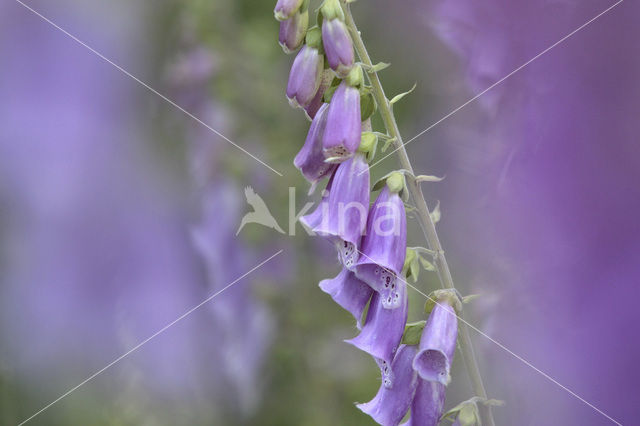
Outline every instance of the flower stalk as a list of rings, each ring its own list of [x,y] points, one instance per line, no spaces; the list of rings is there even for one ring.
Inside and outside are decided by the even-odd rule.
[[[411,177],[415,175],[407,153],[394,115],[379,78],[355,23],[348,4],[341,3],[345,17],[345,22],[351,33],[355,50],[362,62],[372,71],[368,73],[369,79],[372,86],[372,91],[386,129],[398,154],[402,168],[410,172]],[[444,289],[456,289],[448,264],[422,191],[417,181],[407,175],[407,186],[411,197],[414,201],[420,225],[430,249],[434,252],[434,261],[441,285]],[[486,399],[487,395],[475,356],[472,343],[462,310],[458,314],[462,320],[459,325],[459,343],[464,364],[476,396]],[[490,406],[480,404],[480,408],[483,425],[491,426],[495,425]]]

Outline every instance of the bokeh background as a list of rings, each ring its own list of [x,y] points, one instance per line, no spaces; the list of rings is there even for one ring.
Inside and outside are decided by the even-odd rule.
[[[281,254],[30,421],[31,425],[160,425],[191,424],[293,425],[372,424],[352,403],[370,400],[379,385],[378,371],[370,358],[341,341],[357,334],[352,319],[316,287],[319,280],[336,275],[339,268],[330,246],[307,237],[300,226],[293,237],[251,224],[235,235],[245,211],[244,186],[251,186],[261,195],[283,228],[288,229],[289,187],[296,188],[296,212],[307,200],[307,186],[291,163],[309,128],[301,112],[290,109],[283,94],[292,57],[279,50],[272,2],[243,0],[79,1],[30,1],[26,4],[284,174],[278,176],[17,2],[5,0],[0,7],[0,424],[16,425],[280,249]],[[442,219],[438,227],[461,293],[482,295],[466,309],[473,324],[622,424],[635,424],[640,413],[640,340],[638,303],[640,274],[640,49],[640,6],[627,0],[411,143],[407,148],[418,172],[446,176],[443,182],[424,186],[429,204],[441,203]],[[608,0],[409,0],[401,2],[359,0],[352,9],[374,60],[393,63],[381,76],[389,95],[418,85],[418,89],[394,108],[406,141],[615,3]],[[612,422],[482,336],[472,334],[490,396],[507,403],[494,411],[499,425],[604,425]],[[456,362],[447,396],[448,408],[472,396],[463,365]],[[435,278],[423,273],[417,286],[427,293],[438,286]],[[381,177],[397,165],[393,156],[371,170]],[[420,319],[421,296],[413,292],[410,319]],[[410,245],[423,245],[418,232],[411,232]]]

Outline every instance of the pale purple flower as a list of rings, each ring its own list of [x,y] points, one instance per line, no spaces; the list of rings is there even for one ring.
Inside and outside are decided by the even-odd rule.
[[[328,105],[324,104],[320,109],[311,124],[307,137],[303,146],[294,159],[294,165],[310,183],[315,184],[321,179],[332,173],[337,166],[323,161],[325,160],[322,148],[322,138],[326,125]]]
[[[409,420],[401,426],[437,426],[444,410],[445,397],[446,387],[438,382],[424,380],[419,378],[417,386],[413,400],[411,404],[411,414]]]
[[[274,14],[275,18],[279,21],[283,21],[288,19],[292,17],[294,13],[298,11],[303,3],[303,0],[278,0],[276,5],[274,9]]]
[[[359,146],[361,138],[362,129],[360,105],[360,94],[358,89],[349,85],[345,80],[338,86],[331,99],[327,121],[327,126],[323,138],[323,145],[326,158],[332,158],[338,160],[347,158],[354,154]]]
[[[407,320],[408,310],[408,299],[405,285],[400,287],[399,306],[395,309],[386,309],[381,300],[381,295],[375,291],[372,297],[364,325],[360,334],[352,339],[345,341],[354,346],[380,360],[391,363],[394,354],[400,344]]]
[[[391,368],[393,379],[386,383],[383,381],[376,396],[369,402],[357,405],[358,408],[370,416],[379,424],[385,426],[397,426],[406,414],[413,400],[419,380],[416,373],[411,367],[411,363],[416,353],[416,347],[409,345],[401,345],[391,364]]]
[[[292,106],[297,107],[306,107],[314,98],[319,88],[321,82],[324,65],[324,57],[317,48],[306,45],[299,51],[296,57],[291,68],[286,93],[288,99]]]
[[[338,76],[342,77],[346,76],[354,65],[354,54],[353,43],[348,29],[343,21],[337,17],[333,19],[325,19],[322,24],[322,35],[323,43],[329,66],[335,71]]]
[[[319,283],[320,288],[326,293],[330,295],[334,301],[353,315],[356,320],[358,329],[361,329],[361,321],[364,310],[372,295],[373,291],[367,284],[356,278],[353,272],[343,268],[339,275],[331,279],[325,279]]]
[[[334,77],[333,72],[329,69],[325,69],[322,73],[321,81],[317,91],[314,97],[310,102],[305,108],[305,112],[310,119],[313,119],[321,107],[324,103],[324,95],[326,91],[329,87]]]
[[[420,350],[415,358],[413,362],[413,367],[422,379],[439,382],[446,386],[450,380],[450,368],[452,363],[456,345],[457,331],[457,317],[454,308],[446,302],[438,300],[434,307],[427,321],[421,337],[420,346]]]
[[[321,202],[313,213],[302,217],[300,221],[308,228],[314,232],[328,239],[335,244],[344,267],[353,268],[357,260],[361,237],[365,227],[370,194],[369,189],[369,171],[367,162],[363,154],[359,153],[348,160],[339,165],[332,178],[327,197]]]
[[[298,11],[290,18],[284,21],[280,22],[279,42],[285,53],[291,53],[298,49],[303,44],[308,27],[308,22],[309,18],[308,11],[303,11],[305,12]]]
[[[362,241],[361,255],[355,267],[356,275],[380,294],[383,306],[389,309],[393,309],[400,305],[402,284],[406,284],[399,277],[403,268],[406,252],[406,216],[403,202],[399,195],[390,191],[389,187],[385,185],[372,207],[368,216],[366,233]]]

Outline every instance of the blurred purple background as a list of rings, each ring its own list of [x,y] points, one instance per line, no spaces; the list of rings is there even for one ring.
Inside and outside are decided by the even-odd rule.
[[[154,7],[142,4],[65,1],[54,4],[36,0],[29,4],[226,134],[236,137],[239,128],[255,129],[249,149],[286,173],[286,184],[216,137],[17,3],[0,3],[0,338],[1,424],[20,421],[284,246],[295,245],[299,250],[250,276],[80,390],[41,419],[42,424],[73,424],[104,421],[138,424],[211,424],[212,418],[227,424],[370,424],[350,403],[370,397],[377,385],[374,367],[367,369],[338,341],[353,332],[315,286],[318,280],[334,273],[335,264],[319,259],[313,242],[301,234],[289,243],[271,233],[234,237],[243,211],[242,186],[253,184],[272,208],[279,199],[278,218],[286,217],[286,187],[303,185],[290,162],[304,139],[304,121],[293,126],[283,93],[289,58],[280,58],[270,4],[221,1],[212,6],[227,21],[226,6],[238,26],[211,24],[207,31],[225,41],[212,50],[187,23],[166,24],[188,4],[168,1]],[[447,177],[442,183],[424,186],[431,207],[440,199],[444,217],[438,226],[456,281],[463,292],[484,295],[468,308],[471,323],[624,425],[633,424],[639,413],[640,310],[635,308],[640,278],[640,120],[640,50],[640,6],[627,0],[407,146],[416,170]],[[353,11],[375,60],[394,63],[381,77],[391,96],[418,82],[418,90],[395,108],[406,141],[613,4],[603,0],[505,1],[442,0],[398,2],[355,2]],[[473,334],[490,396],[508,403],[495,411],[499,425],[604,425],[612,422],[486,339]],[[448,406],[470,397],[462,365],[456,365]],[[240,62],[254,68],[240,71],[244,85],[228,85],[223,74]],[[389,159],[373,169],[384,175],[396,163]],[[325,373],[340,358],[340,379]]]

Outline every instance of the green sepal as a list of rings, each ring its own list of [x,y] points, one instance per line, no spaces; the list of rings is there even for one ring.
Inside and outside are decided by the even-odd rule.
[[[377,147],[377,143],[378,139],[374,132],[365,132],[367,131],[361,133],[361,140],[360,144],[358,148],[358,152],[364,153],[368,162],[372,160],[375,156],[375,154]]]
[[[373,74],[385,69],[391,65],[390,63],[378,62],[380,63],[378,63],[374,65],[362,64],[363,69],[369,74]]]
[[[404,179],[404,175],[408,174],[411,175],[407,170],[403,169],[399,169],[391,172],[385,175],[376,182],[373,187],[371,191],[376,191],[382,189],[385,185],[387,183],[387,179],[394,173],[398,173],[403,175],[403,187],[399,193],[399,194],[403,201],[408,201],[409,197],[409,193],[406,184],[406,179]]]
[[[419,260],[421,265],[423,268],[424,269],[428,271],[435,271],[436,269],[434,265],[429,261],[420,256],[419,255]]]
[[[499,400],[482,398],[483,397],[475,396],[467,400],[462,402],[446,412],[442,415],[441,420],[448,419],[453,421],[456,417],[461,426],[479,426],[482,424],[480,418],[477,404],[479,403],[488,406],[503,406],[504,402]]]
[[[339,0],[324,0],[324,1],[320,8],[320,12],[322,13],[324,19],[331,20],[337,18],[344,22],[345,18],[344,13],[340,4]]]
[[[411,345],[415,345],[419,344],[422,333],[424,328],[427,322],[423,320],[418,322],[410,323],[406,324],[402,339],[403,344]]]
[[[355,64],[351,69],[347,75],[344,80],[349,86],[360,88],[364,83],[364,76],[363,71],[361,66]]]
[[[360,91],[361,120],[361,121],[365,121],[373,115],[377,111],[377,106],[374,98],[370,88],[366,87],[362,87]]]
[[[392,106],[406,96],[414,91],[417,85],[416,86],[415,82],[411,89],[407,91],[397,95],[392,98],[389,102],[390,106]]]
[[[322,35],[319,26],[314,26],[308,30],[305,38],[305,42],[309,47],[316,48],[321,53],[323,53]]]
[[[418,183],[423,182],[439,182],[445,179],[443,178],[445,177],[440,177],[429,175],[420,175],[415,177],[415,181]]]
[[[339,85],[341,81],[341,79],[340,79],[336,77],[335,76],[330,85],[326,90],[323,96],[323,101],[326,103],[330,103],[333,95]]]
[[[429,214],[434,224],[437,224],[441,219],[442,215],[440,209],[440,203],[438,200],[435,207]]]
[[[449,289],[439,289],[432,292],[427,296],[428,298],[424,309],[426,314],[429,315],[433,309],[436,303],[441,304],[445,303],[453,307],[455,312],[459,313],[461,311],[462,307],[458,294],[455,290]]]

